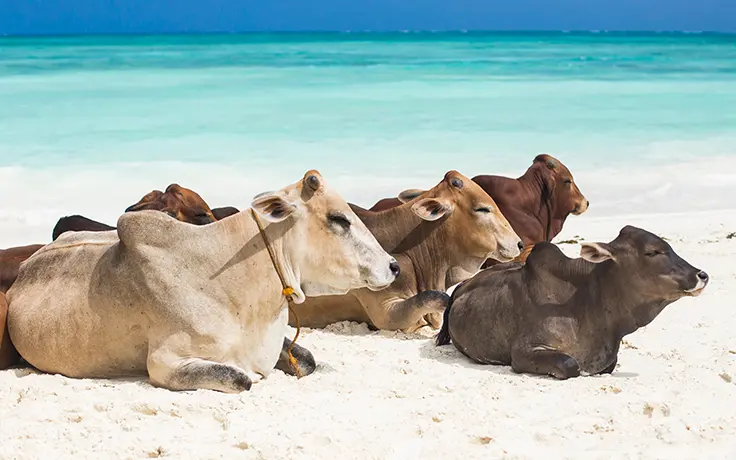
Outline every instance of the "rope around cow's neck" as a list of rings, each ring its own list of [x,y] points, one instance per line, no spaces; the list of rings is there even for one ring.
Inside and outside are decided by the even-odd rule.
[[[292,353],[292,349],[300,334],[300,324],[298,316],[292,307],[292,296],[294,293],[294,289],[287,284],[280,269],[264,229],[255,211],[251,208],[251,214],[257,225],[260,233],[270,257],[274,268],[279,278],[282,285],[282,294],[286,297],[288,309],[294,317],[296,322],[296,333],[287,350],[290,365],[294,368],[296,375],[298,379],[302,377],[298,364]]]

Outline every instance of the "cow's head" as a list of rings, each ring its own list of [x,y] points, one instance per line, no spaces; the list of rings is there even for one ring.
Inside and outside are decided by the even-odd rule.
[[[661,238],[645,230],[631,226],[627,226],[622,229],[617,237],[609,243],[583,243],[581,247],[581,257],[591,262],[598,263],[610,260],[619,268],[615,276],[621,279],[608,281],[622,283],[622,295],[634,295],[644,302],[673,301],[685,296],[698,296],[708,284],[709,278],[706,272],[694,267],[675,253],[671,246]]]
[[[534,159],[532,167],[536,166],[540,167],[541,174],[546,180],[546,184],[551,201],[555,204],[556,213],[565,216],[570,213],[577,215],[584,213],[589,208],[589,202],[581,192],[575,183],[572,175],[568,168],[558,160],[551,156],[544,154],[540,154]]]
[[[140,201],[126,209],[127,212],[146,210],[156,210],[166,213],[180,221],[198,225],[205,225],[217,220],[206,202],[195,192],[176,184],[170,184],[167,188],[165,192],[155,190],[144,196]]]
[[[459,256],[476,258],[484,260],[489,257],[501,261],[508,261],[518,256],[524,245],[492,198],[477,184],[455,170],[448,172],[440,183],[428,191],[415,189],[407,190],[398,195],[399,200],[405,203],[411,203],[411,209],[418,216],[427,221],[446,220],[443,224],[451,241],[445,241],[460,252]]]
[[[255,197],[251,206],[261,217],[272,223],[282,223],[289,228],[289,241],[280,243],[287,253],[285,263],[292,265],[285,268],[299,277],[299,286],[295,286],[297,303],[303,302],[305,296],[343,294],[352,289],[367,287],[373,290],[380,290],[391,284],[399,273],[399,266],[396,260],[382,249],[378,242],[341,196],[327,185],[318,171],[312,170],[306,173],[302,180],[279,191],[263,193]]]

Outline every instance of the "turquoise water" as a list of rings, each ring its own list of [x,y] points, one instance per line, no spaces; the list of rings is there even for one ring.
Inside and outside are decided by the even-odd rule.
[[[152,189],[163,189],[173,181],[197,191],[210,205],[247,207],[255,194],[294,183],[307,170],[316,167],[347,200],[367,207],[406,188],[431,187],[451,168],[470,176],[492,173],[520,176],[539,152],[552,153],[568,165],[592,206],[586,214],[567,221],[573,227],[595,217],[733,208],[731,196],[736,184],[736,35],[689,34],[454,34],[280,34],[164,36],[0,37],[0,247],[47,241],[59,216],[79,213],[113,225],[122,211]]]
[[[509,170],[521,172],[538,152],[551,152],[575,169],[592,169],[611,164],[654,164],[663,158],[676,161],[736,154],[736,36],[702,34],[330,34],[52,37],[0,38],[0,165],[45,168],[167,161],[202,162],[253,168],[283,167],[297,172],[314,167],[334,173],[405,175],[406,169],[428,174],[456,167],[468,175]]]

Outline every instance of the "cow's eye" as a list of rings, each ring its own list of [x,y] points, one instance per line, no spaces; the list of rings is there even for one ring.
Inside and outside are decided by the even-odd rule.
[[[646,252],[645,251],[645,255],[649,257],[652,257],[663,254],[661,251],[655,250],[650,250]]]
[[[491,209],[487,207],[480,207],[475,209],[475,212],[484,213],[490,213],[491,211]]]
[[[570,185],[572,184],[572,180],[571,179],[567,179],[563,181],[565,185]]]
[[[350,221],[342,214],[336,213],[328,215],[328,222],[339,225],[345,229],[349,229],[351,225]]]

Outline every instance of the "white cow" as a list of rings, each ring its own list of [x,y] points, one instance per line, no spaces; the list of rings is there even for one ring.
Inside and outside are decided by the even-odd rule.
[[[148,373],[151,384],[175,390],[209,389],[227,392],[244,391],[273,369],[282,348],[288,315],[283,289],[252,213],[248,210],[203,227],[184,223],[157,211],[126,213],[119,218],[116,232],[69,232],[37,252],[22,265],[17,280],[8,293],[10,337],[20,353],[31,364],[42,371],[74,377],[113,377]],[[308,171],[300,181],[281,190],[258,195],[251,204],[261,220],[286,283],[294,289],[293,299],[298,305],[308,296],[343,293],[362,287],[379,290],[393,282],[399,270],[395,260],[385,252],[345,201],[325,184],[318,171]]]

